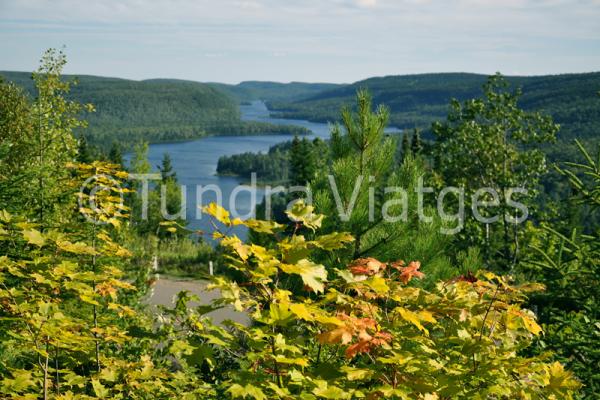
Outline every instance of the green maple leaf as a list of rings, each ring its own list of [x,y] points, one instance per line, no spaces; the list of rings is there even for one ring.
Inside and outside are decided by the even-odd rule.
[[[33,244],[38,246],[41,247],[45,244],[45,240],[42,235],[42,233],[35,229],[31,229],[29,230],[25,230],[22,232],[23,236],[26,239],[29,244]]]
[[[283,271],[289,274],[295,274],[300,275],[305,285],[311,288],[315,293],[324,292],[324,284],[327,280],[327,273],[325,267],[322,265],[313,263],[313,262],[307,259],[303,259],[294,264],[281,264],[280,267]]]

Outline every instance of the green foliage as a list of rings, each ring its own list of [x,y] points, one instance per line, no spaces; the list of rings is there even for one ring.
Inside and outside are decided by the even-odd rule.
[[[250,180],[252,173],[256,173],[257,180],[262,183],[276,183],[288,181],[290,172],[289,157],[290,142],[285,142],[270,147],[268,153],[253,153],[249,152],[227,156],[220,157],[217,164],[217,173],[221,175],[227,175],[238,176],[246,180]]]
[[[315,178],[316,171],[316,158],[323,155],[321,154],[315,154],[316,150],[311,142],[304,138],[301,140],[296,136],[292,142],[290,150],[290,184],[294,186],[305,186]]]
[[[415,215],[390,224],[381,219],[369,220],[368,196],[375,196],[378,204],[400,199],[381,190],[387,185],[408,188],[408,210],[416,210],[413,190],[424,170],[422,157],[405,156],[400,166],[395,160],[398,141],[383,134],[388,114],[382,107],[373,113],[370,95],[358,92],[357,112],[343,111],[343,127],[334,128],[331,143],[297,141],[293,179],[300,177],[300,154],[311,146],[315,155],[331,154],[314,160],[316,170],[333,174],[343,201],[352,197],[359,176],[374,176],[358,185],[352,218],[342,219],[323,179],[306,173],[300,180],[316,188],[316,206],[330,214],[328,218],[298,200],[279,222],[232,219],[226,210],[214,204],[204,208],[224,230],[213,235],[220,242],[219,267],[229,267],[235,280],[217,275],[210,288],[218,291],[212,304],[197,306],[199,299],[185,292],[178,293],[174,308],[160,307],[150,314],[141,302],[150,283],[149,258],[157,259],[162,269],[193,274],[204,271],[206,261],[215,259],[215,253],[206,243],[190,240],[181,220],[159,221],[160,207],[174,211],[178,197],[177,179],[167,156],[160,167],[163,185],[149,186],[149,221],[128,214],[141,211],[141,198],[125,184],[128,174],[120,169],[121,153],[116,146],[109,156],[116,164],[90,160],[98,156],[92,146],[72,134],[86,125],[78,119],[85,107],[70,100],[69,87],[59,76],[65,61],[61,53],[48,51],[35,78],[37,97],[33,102],[15,85],[0,83],[0,309],[0,398],[81,400],[88,398],[145,399],[199,398],[310,399],[572,399],[580,385],[562,363],[578,374],[590,399],[597,393],[598,281],[599,237],[575,232],[569,236],[547,227],[527,230],[530,247],[522,274],[544,281],[549,291],[542,294],[540,285],[514,283],[513,278],[470,269],[482,258],[478,247],[470,247],[454,255],[461,265],[444,270],[447,241],[440,235],[441,222],[418,223]],[[583,151],[584,164],[569,164],[558,172],[568,178],[581,203],[598,206],[599,162]],[[242,312],[246,323],[211,323],[211,312],[226,307]],[[150,173],[146,144],[140,142],[131,161],[132,173]],[[241,224],[265,240],[245,243],[228,231]],[[507,106],[521,118],[511,95],[494,93],[495,105]],[[524,304],[537,308],[542,327]],[[453,270],[452,278],[436,282],[438,276]],[[167,204],[160,204],[159,192],[164,188]]]
[[[29,144],[33,140],[32,121],[30,117],[31,107],[25,94],[21,88],[11,83],[6,83],[0,79],[0,166],[2,173],[2,180],[10,179],[11,176],[20,173],[24,167],[25,160],[33,157],[33,148]]]
[[[166,182],[170,180],[177,181],[176,173],[173,169],[171,158],[169,154],[165,153],[161,162],[161,166],[157,166],[160,172],[162,181]]]
[[[427,130],[433,122],[443,120],[449,111],[448,105],[453,98],[463,101],[483,95],[481,88],[488,78],[484,75],[461,73],[438,73],[372,78],[324,91],[306,99],[270,103],[270,109],[281,111],[277,114],[285,117],[325,122],[339,120],[339,109],[345,104],[350,104],[356,91],[361,88],[367,88],[373,95],[375,105],[384,104],[390,108],[390,124],[406,130],[416,126]],[[561,127],[558,136],[560,143],[564,144],[575,138],[586,139],[596,138],[599,130],[600,111],[597,93],[600,86],[600,72],[593,73],[522,77],[510,76],[506,78],[511,85],[522,88],[523,95],[518,106],[528,111],[536,111],[551,115]],[[556,151],[564,151],[562,147],[556,146]]]
[[[88,145],[85,136],[81,136],[78,140],[77,161],[83,163],[91,163],[94,159],[94,158]]]
[[[451,111],[446,122],[434,124],[433,130],[437,138],[435,145],[436,170],[441,174],[445,184],[464,189],[465,209],[472,210],[475,202],[488,202],[489,207],[478,207],[477,211],[490,222],[484,223],[471,212],[467,212],[464,231],[460,235],[460,243],[464,246],[480,245],[485,251],[485,260],[488,266],[497,267],[499,263],[505,267],[516,264],[518,257],[519,224],[510,223],[510,218],[515,218],[525,211],[517,210],[508,200],[517,201],[529,208],[533,207],[540,179],[547,169],[544,153],[539,149],[539,145],[554,140],[558,128],[549,117],[523,111],[517,106],[521,91],[509,92],[508,82],[501,75],[494,75],[484,86],[484,97],[467,101],[462,105],[456,100],[452,102]],[[496,191],[496,198],[488,192],[481,192],[482,188]],[[524,189],[527,193],[513,194],[512,189]]]
[[[401,155],[402,159],[403,159],[409,156],[412,152],[411,143],[408,135],[406,132],[402,134],[401,151]]]
[[[125,164],[123,162],[122,149],[118,142],[114,141],[116,142],[113,142],[110,148],[108,155],[108,161],[109,161],[114,164],[122,166]]]
[[[184,223],[181,213],[182,202],[182,191],[168,155],[163,158],[161,165],[157,166],[159,173],[151,174],[152,169],[148,159],[148,143],[142,142],[135,146],[134,153],[130,163],[130,170],[132,174],[139,174],[139,178],[134,182],[133,187],[136,193],[128,198],[132,207],[131,222],[137,234],[144,236],[153,235],[162,238],[167,237],[171,238],[186,234],[185,230],[178,231],[175,224],[183,227]],[[175,225],[168,227],[162,228],[163,219],[167,219]]]
[[[413,134],[411,142],[411,150],[414,155],[416,155],[420,154],[423,150],[423,144],[421,140],[421,134],[419,129],[415,128],[413,132]]]
[[[371,256],[387,261],[395,259],[398,254],[423,261],[432,277],[441,277],[453,273],[444,253],[450,239],[441,233],[442,223],[436,216],[431,222],[419,221],[417,188],[419,180],[426,178],[422,162],[407,156],[399,166],[395,160],[397,145],[396,138],[384,134],[388,113],[382,106],[373,113],[370,95],[361,90],[357,95],[357,113],[347,108],[343,111],[343,126],[334,126],[330,143],[331,161],[311,184],[314,194],[314,202],[318,211],[329,216],[324,225],[324,232],[348,231],[356,238],[352,254],[345,253],[343,260],[348,261],[352,258]],[[425,215],[436,215],[430,210],[425,208]],[[405,192],[397,190],[389,191],[385,188],[402,188]],[[333,186],[328,174],[336,181]]]
[[[570,399],[579,385],[560,363],[546,363],[543,357],[529,358],[518,355],[541,331],[532,313],[520,307],[527,293],[538,288],[534,285],[511,286],[509,279],[483,272],[476,278],[441,282],[429,291],[409,286],[411,279],[423,277],[418,262],[380,262],[374,258],[358,259],[347,265],[334,261],[328,268],[312,261],[312,254],[319,249],[329,251],[345,247],[352,238],[349,234],[319,234],[319,228],[324,216],[314,214],[312,208],[298,202],[288,214],[294,224],[301,224],[316,232],[312,240],[300,234],[278,237],[285,226],[264,221],[258,225],[275,239],[270,247],[242,243],[237,237],[219,234],[223,246],[230,252],[229,265],[244,276],[239,284],[217,276],[212,287],[219,290],[222,296],[215,304],[246,311],[251,319],[250,325],[232,324],[230,333],[211,331],[206,324],[189,330],[188,335],[228,349],[230,366],[217,390],[221,397],[260,399],[298,398],[305,399],[382,398],[407,399],[491,399],[511,398],[534,399]],[[227,227],[244,222],[231,220],[226,210],[212,204],[204,210]],[[290,283],[300,280],[305,288],[299,292],[288,290]],[[250,221],[248,227],[257,226],[257,221]]]
[[[193,375],[183,372],[174,373],[170,353],[157,350],[158,344],[169,340],[168,332],[152,332],[156,322],[138,310],[144,286],[137,290],[130,282],[140,282],[138,271],[122,269],[131,253],[120,245],[129,210],[120,200],[128,193],[124,180],[128,176],[115,165],[96,161],[89,164],[74,163],[82,147],[73,136],[73,130],[85,124],[76,118],[82,108],[64,97],[69,87],[59,78],[65,57],[50,50],[43,58],[40,72],[35,74],[38,96],[32,103],[10,85],[2,86],[2,104],[6,104],[8,113],[2,114],[7,128],[14,129],[10,135],[3,136],[2,147],[24,150],[13,158],[3,159],[0,177],[0,192],[11,189],[6,205],[11,211],[0,210],[0,397],[25,399],[120,398],[172,398],[185,393],[190,398],[202,397],[211,391]]]
[[[241,121],[238,107],[235,101],[224,93],[207,84],[197,82],[174,80],[152,80],[138,81],[90,76],[63,76],[76,83],[65,97],[74,104],[79,103],[92,103],[95,107],[95,112],[86,116],[89,125],[86,131],[86,137],[90,144],[106,147],[113,141],[118,141],[127,145],[141,141],[160,142],[191,140],[210,134],[225,135],[286,134],[307,134],[306,128],[291,126],[282,126],[261,122]],[[0,72],[1,75],[35,95],[37,84],[30,79],[30,74],[15,72]]]
[[[597,371],[600,366],[600,353],[597,345],[600,334],[600,310],[598,306],[600,299],[600,237],[597,232],[588,236],[574,228],[567,236],[549,226],[545,225],[540,228],[530,228],[529,250],[521,271],[527,278],[538,280],[546,285],[547,291],[531,298],[530,304],[538,310],[540,320],[546,329],[546,334],[539,342],[538,351],[544,351],[549,349],[556,353],[558,360],[565,363],[581,380],[584,385],[585,398],[594,399],[600,390],[600,378]],[[586,163],[567,163],[559,168],[559,172],[567,178],[577,193],[577,201],[597,208],[600,204],[598,200],[598,187],[600,187],[600,157],[594,158],[578,143]]]
[[[217,172],[222,175],[228,175],[239,176],[246,180],[250,179],[252,172],[256,173],[258,182],[272,184],[286,183],[297,184],[301,182],[306,183],[308,178],[312,179],[317,171],[322,170],[326,167],[329,160],[328,154],[329,150],[327,144],[322,140],[317,138],[309,142],[307,138],[298,139],[296,151],[292,152],[293,141],[284,142],[271,146],[266,154],[261,152],[255,153],[249,152],[220,157],[218,161]],[[293,171],[298,171],[299,175],[298,179],[292,177],[297,173]]]

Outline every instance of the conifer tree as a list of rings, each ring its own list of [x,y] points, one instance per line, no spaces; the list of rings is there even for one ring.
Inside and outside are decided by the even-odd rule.
[[[441,233],[442,224],[436,216],[429,222],[419,221],[416,188],[424,173],[421,162],[411,157],[406,157],[401,165],[394,162],[394,154],[397,148],[397,139],[384,134],[389,114],[383,106],[372,112],[372,102],[370,94],[365,91],[357,91],[357,113],[346,107],[342,112],[342,126],[336,125],[333,129],[330,142],[331,164],[327,171],[313,181],[315,206],[318,211],[329,216],[323,223],[326,232],[349,231],[354,237],[353,249],[350,255],[355,258],[370,256],[385,260],[392,260],[400,255],[407,260],[420,259],[432,277],[452,274],[447,261],[442,253],[450,239]],[[436,215],[431,211],[425,210],[425,215]],[[404,193],[397,189],[404,189]]]
[[[412,153],[415,155],[420,155],[423,149],[423,145],[420,134],[420,130],[416,127],[413,132],[411,147]]]
[[[301,142],[298,136],[295,136],[292,142],[290,149],[290,175],[291,183],[294,184],[299,180],[300,171],[302,170],[303,161],[301,158],[301,152],[300,148],[301,146]]]
[[[312,180],[316,172],[314,145],[305,138],[301,140],[295,135],[290,150],[290,177],[292,185],[303,186]]]
[[[108,158],[109,161],[114,164],[122,166],[124,165],[121,147],[118,142],[113,142],[109,151]]]
[[[412,152],[411,148],[411,144],[407,133],[405,131],[402,136],[401,153],[402,160],[406,158]]]
[[[546,222],[534,227],[532,223],[527,226],[527,240],[524,244],[523,262],[519,266],[519,271],[526,279],[538,282],[545,286],[545,290],[530,297],[529,305],[536,313],[546,329],[543,341],[536,344],[536,350],[543,354],[551,350],[555,358],[564,363],[575,373],[584,385],[582,398],[595,399],[600,391],[600,376],[597,369],[600,364],[600,352],[597,345],[600,322],[600,236],[600,231],[584,234],[579,227],[568,229],[561,222],[551,225]],[[600,145],[592,152],[586,149],[581,142],[575,140],[583,162],[566,162],[556,166],[557,171],[569,182],[573,196],[567,204],[575,213],[585,207],[597,210],[600,205],[600,159],[594,156],[600,154]]]
[[[78,139],[78,143],[77,160],[82,163],[89,163],[93,161],[93,157],[92,155],[86,138],[85,135],[81,135]]]
[[[177,181],[176,173],[173,169],[171,157],[168,153],[164,153],[161,165],[156,167],[159,169],[163,183],[164,183],[170,180]]]
[[[180,185],[178,183],[177,175],[173,168],[170,155],[165,152],[160,166],[158,166],[161,176],[162,181],[160,185],[157,185],[156,190],[161,202],[161,212],[166,211],[169,216],[174,216],[180,212],[182,204],[182,194]],[[177,222],[182,225],[185,225],[185,221],[181,218],[176,218]],[[165,234],[169,231],[163,230],[164,231],[158,230],[160,236]]]

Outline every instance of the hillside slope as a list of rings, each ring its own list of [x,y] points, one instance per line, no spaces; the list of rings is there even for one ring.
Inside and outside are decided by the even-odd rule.
[[[190,139],[209,133],[243,133],[249,124],[242,124],[237,103],[231,97],[209,85],[201,83],[188,81],[160,79],[140,81],[92,76],[77,76],[78,84],[71,87],[70,98],[83,103],[90,103],[95,106],[96,112],[83,116],[90,122],[85,134],[91,142],[102,145],[110,144],[113,140],[129,143],[142,139],[152,142]],[[0,76],[21,86],[33,94],[33,84],[30,73],[20,72],[0,72]],[[75,76],[65,75],[64,80],[74,80]]]
[[[305,99],[290,102],[274,101],[269,102],[269,107],[284,117],[307,119],[315,121],[334,121],[338,119],[341,107],[345,104],[352,104],[356,89],[367,88],[372,92],[375,104],[384,104],[391,109],[391,124],[403,128],[420,127],[426,129],[436,120],[444,119],[448,111],[448,105],[451,99],[465,100],[482,94],[481,86],[488,76],[468,73],[439,73],[372,78],[323,92]],[[593,73],[527,77],[508,77],[509,82],[516,87],[521,87],[523,92],[521,106],[528,110],[537,110],[549,113],[563,126],[559,135],[563,139],[598,137],[600,133],[600,98],[596,95],[600,89],[600,72]]]

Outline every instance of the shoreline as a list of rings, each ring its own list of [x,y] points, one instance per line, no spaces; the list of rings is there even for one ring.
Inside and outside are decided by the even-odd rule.
[[[251,180],[243,179],[242,180],[241,175],[232,173],[215,173],[214,176],[222,177],[226,177],[237,178],[238,184],[242,185],[251,186],[252,183]],[[269,181],[257,180],[255,183],[257,188],[262,188],[260,189],[266,188],[267,185],[272,187],[287,184],[283,181]]]

